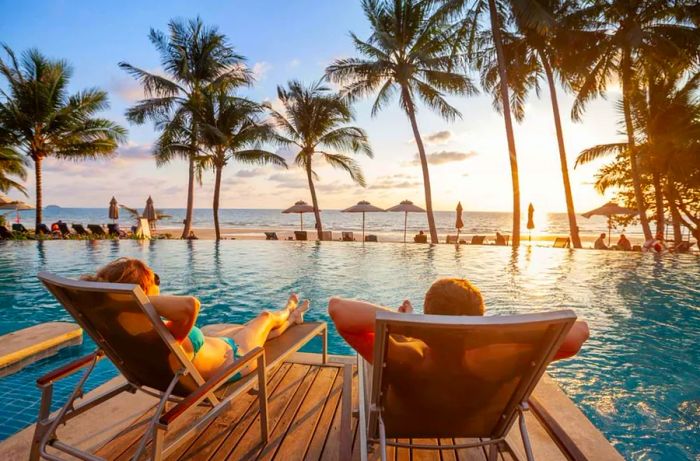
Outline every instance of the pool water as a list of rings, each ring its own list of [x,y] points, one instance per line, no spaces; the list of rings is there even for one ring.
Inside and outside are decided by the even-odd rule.
[[[198,325],[223,322],[242,323],[262,310],[281,307],[291,290],[312,301],[308,320],[327,320],[326,307],[330,295],[356,297],[395,307],[406,297],[421,307],[425,290],[439,276],[467,277],[483,290],[489,314],[539,312],[562,308],[573,308],[580,318],[589,322],[592,336],[581,353],[573,359],[552,364],[549,370],[565,391],[626,458],[644,460],[699,460],[700,451],[700,258],[696,255],[661,255],[525,247],[513,252],[509,247],[381,244],[328,242],[202,241],[158,241],[143,243],[132,241],[50,241],[42,242],[0,242],[0,334],[49,320],[71,320],[67,314],[34,277],[42,269],[70,277],[89,272],[119,256],[141,257],[160,274],[163,293],[196,295],[203,302]],[[94,346],[87,338],[83,345],[69,348],[0,380],[0,440],[34,422],[38,410],[39,394],[33,382],[39,375],[92,350]],[[89,387],[99,385],[117,373],[106,360],[99,365]],[[332,353],[343,354],[352,352],[331,327],[328,346]],[[56,389],[56,399],[65,398],[76,376]],[[320,351],[320,343],[313,342],[308,351]]]

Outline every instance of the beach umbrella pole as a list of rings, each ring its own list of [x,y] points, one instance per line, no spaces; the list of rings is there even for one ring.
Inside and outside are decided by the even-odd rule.
[[[365,239],[365,212],[363,212],[362,215],[363,215],[362,228],[362,240],[364,243]]]
[[[303,231],[303,213],[300,213],[300,230]]]
[[[403,242],[406,243],[406,239],[407,221],[407,216],[408,212],[406,210],[405,214],[404,229],[404,235]]]
[[[611,214],[608,218],[608,246],[610,246],[611,240],[612,219],[612,216]]]

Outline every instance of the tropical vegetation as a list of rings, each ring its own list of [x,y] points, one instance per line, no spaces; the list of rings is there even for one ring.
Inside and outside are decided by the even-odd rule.
[[[319,81],[307,86],[298,81],[289,81],[286,87],[278,86],[277,96],[282,106],[281,110],[275,110],[271,104],[267,104],[276,132],[274,138],[275,142],[284,148],[296,151],[294,163],[303,169],[306,175],[311,196],[319,239],[323,241],[323,229],[318,199],[314,180],[319,177],[314,168],[314,160],[318,158],[335,168],[345,171],[353,181],[364,187],[365,179],[360,166],[349,154],[363,154],[371,158],[373,153],[365,131],[358,127],[347,125],[355,119],[349,102]]]
[[[8,58],[0,61],[0,72],[7,84],[7,90],[0,91],[0,127],[5,134],[3,152],[5,157],[16,158],[14,154],[19,152],[34,164],[36,194],[36,227],[40,226],[43,217],[42,162],[48,157],[74,161],[108,157],[114,154],[118,144],[126,140],[126,129],[111,121],[95,115],[108,108],[107,93],[94,87],[70,95],[68,88],[73,71],[66,61],[49,59],[35,49],[27,50],[19,59],[8,46],[3,46]],[[23,170],[13,161],[15,172],[21,175]]]
[[[194,187],[198,172],[197,155],[202,146],[198,137],[197,118],[195,114],[199,111],[204,100],[204,91],[224,90],[249,85],[252,81],[252,75],[244,65],[244,57],[237,54],[217,28],[205,26],[199,17],[189,21],[173,20],[168,24],[169,35],[151,28],[149,39],[160,54],[161,63],[165,76],[122,62],[118,65],[139,81],[143,88],[145,97],[127,111],[127,117],[132,123],[143,124],[149,119],[161,133],[154,152],[157,164],[162,165],[176,158],[186,158],[188,166],[187,206],[182,238],[186,238],[190,234],[194,204]]]
[[[470,78],[459,70],[462,57],[454,52],[449,24],[433,13],[432,2],[420,0],[363,0],[364,13],[371,26],[371,36],[364,41],[351,32],[354,47],[364,57],[338,59],[326,69],[327,76],[333,81],[344,85],[342,95],[350,101],[376,93],[376,98],[372,107],[372,116],[376,115],[398,93],[399,105],[410,121],[422,170],[428,224],[432,243],[439,243],[433,211],[428,158],[417,122],[418,102],[422,103],[450,122],[462,114],[445,100],[446,94],[467,96],[475,94],[477,90]]]

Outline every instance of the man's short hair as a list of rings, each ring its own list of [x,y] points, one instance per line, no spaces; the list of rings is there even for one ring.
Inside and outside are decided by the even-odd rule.
[[[483,315],[485,310],[483,298],[480,291],[466,279],[453,278],[440,279],[433,283],[426,294],[424,304],[424,314],[447,315]]]

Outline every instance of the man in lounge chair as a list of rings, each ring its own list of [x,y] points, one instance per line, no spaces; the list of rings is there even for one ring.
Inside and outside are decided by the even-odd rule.
[[[81,280],[100,282],[138,284],[148,297],[159,316],[165,319],[165,324],[173,336],[180,344],[187,357],[194,365],[205,380],[213,376],[220,368],[229,364],[256,348],[264,345],[267,340],[280,336],[292,325],[303,323],[303,314],[309,307],[309,301],[300,304],[296,294],[292,293],[283,309],[275,312],[265,311],[239,329],[231,333],[231,337],[207,337],[195,324],[199,313],[200,303],[196,298],[188,296],[174,296],[160,295],[160,277],[140,259],[120,258],[98,270],[96,274],[83,276]],[[146,325],[131,325],[129,314],[125,312],[123,317],[117,317],[115,321],[120,322],[125,329],[132,329],[137,335]],[[239,379],[255,370],[257,365],[253,362],[233,378]]]
[[[340,335],[363,357],[372,364],[373,358],[376,313],[383,310],[394,311],[392,309],[357,300],[334,298],[329,301],[328,311]],[[483,298],[479,290],[465,279],[449,278],[436,280],[425,295],[424,314],[441,315],[484,315],[485,308]],[[578,352],[589,336],[588,324],[582,321],[577,321],[568,333],[554,360],[572,357]],[[402,343],[392,343],[392,347],[399,347],[409,361],[425,356],[424,346],[415,343],[409,337]],[[397,311],[401,313],[413,313],[413,308],[409,300],[405,300]]]

